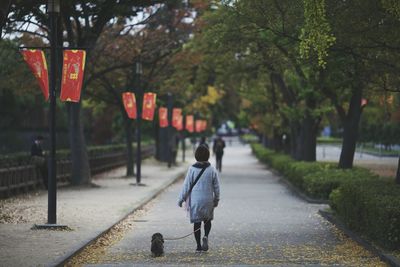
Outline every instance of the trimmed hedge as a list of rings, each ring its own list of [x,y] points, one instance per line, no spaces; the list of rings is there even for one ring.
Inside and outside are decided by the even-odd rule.
[[[267,164],[272,168],[277,170],[294,185],[304,192],[308,196],[321,199],[328,199],[331,207],[348,227],[372,240],[384,248],[393,250],[400,249],[400,186],[395,184],[392,180],[385,179],[373,174],[367,169],[355,167],[351,169],[338,169],[335,164],[330,163],[312,162],[304,162],[296,161],[288,156],[275,152],[266,148],[259,144],[252,144],[253,153],[263,162]]]
[[[246,143],[255,143],[259,142],[259,138],[256,135],[252,134],[244,134],[240,136],[241,140]]]
[[[342,139],[341,138],[327,137],[318,137],[317,140],[318,144],[340,144],[342,143]]]
[[[306,190],[311,187],[306,182],[312,182],[312,180],[305,180],[305,177],[310,174],[319,173],[317,174],[322,175],[328,170],[332,169],[334,165],[329,163],[313,162],[309,162],[295,161],[293,160],[283,174],[289,181],[307,194],[312,197],[315,197]]]
[[[309,195],[315,198],[324,199],[329,199],[331,192],[339,187],[343,184],[349,181],[361,181],[365,182],[371,180],[375,180],[379,177],[371,173],[369,170],[355,167],[351,169],[337,169],[335,165],[335,167],[331,167],[324,170],[308,174],[303,177],[304,185],[304,191]]]
[[[4,168],[29,164],[31,160],[30,152],[19,152],[5,155],[0,155],[0,168]],[[93,157],[93,156],[117,152],[126,151],[126,144],[112,144],[114,145],[92,146],[88,146],[87,149],[88,155]],[[56,153],[57,160],[62,160],[70,158],[70,149],[59,149]],[[148,144],[151,142],[142,142],[142,145]],[[135,147],[135,144],[132,146]]]
[[[351,180],[364,180],[377,179],[378,176],[372,174],[369,170],[361,168],[356,168],[345,170],[337,168],[337,164],[320,162],[309,162],[295,161],[289,156],[284,154],[278,153],[264,147],[260,144],[252,144],[253,152],[260,160],[279,172],[294,185],[305,193],[309,197],[317,199],[328,200],[331,192],[345,182]]]
[[[354,181],[343,184],[337,189],[333,191],[330,197],[330,204],[332,208],[349,228],[364,235],[386,249],[400,249],[400,186],[391,181],[387,181],[380,179],[379,180],[364,182],[358,181]]]

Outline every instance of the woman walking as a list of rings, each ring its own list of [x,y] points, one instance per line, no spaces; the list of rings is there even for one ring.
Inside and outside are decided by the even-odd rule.
[[[190,222],[194,224],[194,234],[197,245],[196,252],[207,251],[208,249],[208,238],[211,228],[211,222],[213,219],[214,208],[217,207],[220,197],[220,191],[218,178],[218,174],[214,167],[210,165],[208,161],[210,154],[208,147],[204,145],[200,145],[195,152],[195,158],[197,162],[189,168],[188,172],[185,178],[183,186],[179,197],[178,204],[181,208],[183,202],[186,202],[186,206],[190,214]],[[204,222],[204,229],[205,233],[201,245],[201,223]]]

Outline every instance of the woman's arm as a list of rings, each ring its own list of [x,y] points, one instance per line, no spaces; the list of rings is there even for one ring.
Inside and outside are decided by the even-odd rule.
[[[214,197],[214,207],[217,207],[220,199],[220,191],[219,180],[217,171],[214,171],[213,178]]]
[[[192,173],[190,168],[187,173],[181,190],[178,200],[178,205],[181,206],[182,206],[182,203],[185,202],[186,199],[188,194],[189,188],[190,190],[191,179]]]

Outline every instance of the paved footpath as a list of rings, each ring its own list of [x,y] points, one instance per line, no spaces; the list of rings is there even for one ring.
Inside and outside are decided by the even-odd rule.
[[[324,205],[308,204],[294,195],[280,182],[280,178],[270,172],[252,156],[249,146],[235,145],[226,148],[223,165],[223,171],[220,177],[221,189],[221,198],[220,205],[216,210],[209,239],[210,251],[201,253],[195,253],[195,242],[192,236],[181,240],[165,242],[165,256],[158,258],[150,257],[150,240],[153,233],[160,232],[166,237],[179,237],[191,232],[192,228],[184,211],[177,207],[177,198],[181,185],[181,181],[171,186],[140,213],[127,219],[115,234],[109,236],[85,252],[70,264],[81,264],[85,266],[144,266],[165,265],[176,266],[211,265],[216,266],[237,265],[244,266],[251,265],[274,266],[386,266],[385,264],[345,236],[333,226],[318,215],[318,210],[328,207]]]
[[[101,178],[93,180],[95,187],[66,187],[58,189],[57,218],[57,223],[66,225],[73,230],[71,231],[30,230],[34,224],[42,224],[47,222],[47,192],[43,191],[25,196],[0,201],[0,266],[14,267],[31,266],[53,266],[60,262],[72,253],[100,234],[133,210],[149,200],[179,177],[183,175],[187,168],[183,165],[169,169],[164,165],[150,159],[143,162],[142,170],[142,182],[147,186],[132,186],[131,183],[135,183],[135,178],[124,178],[126,168],[120,168],[105,174],[101,174]]]

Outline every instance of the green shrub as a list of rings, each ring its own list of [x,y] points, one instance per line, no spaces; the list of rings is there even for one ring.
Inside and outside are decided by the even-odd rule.
[[[20,152],[4,155],[0,155],[0,168],[4,168],[29,164],[31,163],[31,158],[30,153],[26,152]],[[126,147],[126,144],[112,144],[114,145],[93,146],[89,146],[87,149],[89,157],[95,157],[103,154],[117,152],[125,151]],[[59,149],[56,153],[57,160],[70,159],[70,149]],[[150,144],[150,142],[144,142],[141,144],[146,145]]]
[[[314,198],[323,199],[329,199],[329,196],[333,190],[337,188],[344,183],[348,182],[348,181],[377,179],[379,176],[372,174],[369,170],[360,168],[346,169],[339,169],[331,165],[327,165],[326,168],[314,172],[310,172],[303,177],[303,189],[307,195]]]
[[[295,185],[310,197],[322,199],[329,199],[331,208],[336,211],[339,216],[351,229],[368,237],[375,242],[388,249],[400,249],[400,186],[391,181],[385,180],[373,174],[367,169],[355,167],[351,169],[337,169],[337,165],[332,163],[310,162],[298,162],[293,160],[289,156],[274,152],[265,148],[259,144],[252,144],[253,152],[261,161],[267,164],[272,168],[276,169]]]
[[[259,141],[259,140],[258,136],[257,136],[253,134],[244,134],[239,137],[243,140],[241,141],[243,141],[247,143],[255,143]]]
[[[345,170],[337,168],[337,163],[295,161],[289,156],[284,154],[278,153],[264,147],[260,144],[252,144],[253,151],[257,158],[279,172],[295,186],[301,190],[310,197],[319,199],[328,200],[332,191],[344,183],[349,181],[360,180],[366,180],[377,179],[378,176],[372,174],[369,170],[362,168],[354,168]]]
[[[260,144],[256,143],[251,144],[251,145],[253,152],[255,155],[260,161],[269,165],[271,164],[271,161],[275,153],[271,150],[264,147]]]
[[[272,168],[280,172],[284,172],[288,167],[294,160],[289,156],[281,153],[274,152],[273,150],[266,148],[262,145],[253,143],[251,145],[253,152],[260,161],[268,165]]]
[[[285,172],[285,177],[290,181],[296,186],[301,189],[304,190],[304,177],[308,174],[314,173],[334,168],[336,166],[331,163],[314,162],[294,161],[293,161],[288,167]]]
[[[283,154],[279,153],[275,153],[275,155],[273,155],[270,161],[271,167],[284,175],[286,170],[287,170],[294,161],[290,156]]]
[[[340,144],[342,143],[342,139],[341,138],[327,137],[318,137],[317,139],[317,143],[320,144]]]
[[[330,195],[330,205],[349,228],[366,236],[385,248],[390,249],[400,249],[400,186],[391,181],[384,181],[380,179],[361,181],[360,180],[344,183]]]

